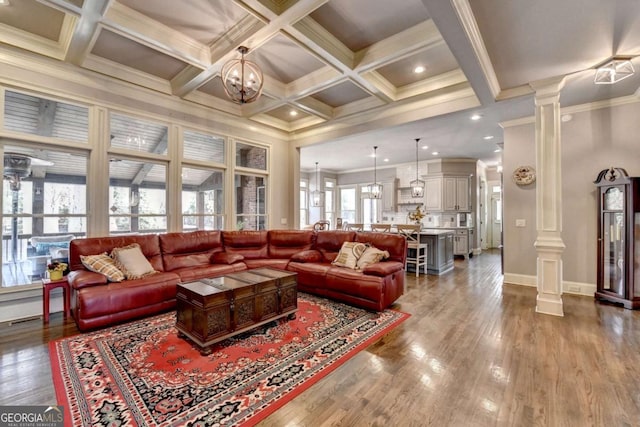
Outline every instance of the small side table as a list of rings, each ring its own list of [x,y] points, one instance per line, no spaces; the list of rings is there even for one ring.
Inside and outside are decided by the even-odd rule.
[[[47,278],[42,279],[43,287],[43,314],[44,322],[49,323],[50,295],[50,291],[57,288],[62,288],[63,292],[64,309],[64,313],[65,317],[70,316],[70,290],[68,281],[66,276],[61,279],[53,281]]]

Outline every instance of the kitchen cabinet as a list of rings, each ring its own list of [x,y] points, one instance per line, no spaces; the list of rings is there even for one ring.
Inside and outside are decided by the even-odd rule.
[[[467,256],[471,257],[473,250],[473,245],[474,229],[455,229],[455,234],[453,238],[453,251],[454,255],[460,255],[466,258]]]
[[[397,190],[398,186],[398,180],[397,178],[390,181],[382,182],[383,186],[382,199],[382,211],[387,212],[395,212],[397,208],[397,198],[398,194]]]
[[[466,212],[471,210],[470,207],[469,178],[467,177],[443,177],[443,211],[451,211]]]
[[[425,209],[428,212],[439,212],[443,210],[443,206],[442,185],[443,179],[440,177],[430,177],[425,180],[425,195],[424,199]]]
[[[427,273],[434,275],[441,275],[454,269],[453,248],[454,232],[450,230],[433,229],[426,229],[420,232],[421,243],[427,243]]]
[[[424,197],[425,208],[427,212],[471,212],[470,195],[470,181],[468,176],[436,176],[434,177],[428,177],[425,181],[425,199]]]

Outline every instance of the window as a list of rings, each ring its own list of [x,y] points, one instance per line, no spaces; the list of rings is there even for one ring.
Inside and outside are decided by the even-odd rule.
[[[3,181],[2,218],[2,257],[3,265],[2,276],[3,288],[28,284],[45,277],[47,264],[53,259],[67,260],[69,243],[73,238],[86,235],[87,212],[86,207],[86,177],[87,163],[84,155],[51,149],[34,151],[26,146],[4,146],[5,177]]]
[[[188,130],[183,131],[183,156],[185,159],[202,161],[210,161],[220,163],[225,163],[225,140],[221,137]]]
[[[325,205],[324,219],[329,221],[332,228],[335,228],[335,218],[336,220],[335,211],[335,202],[334,198],[336,185],[336,181],[332,179],[325,179],[324,183],[325,199]]]
[[[267,170],[267,149],[263,147],[260,147],[243,143],[236,143],[236,166],[262,170]]]
[[[299,226],[302,230],[308,223],[308,180],[301,180],[300,183],[300,222]]]
[[[236,229],[241,230],[264,230],[267,228],[266,185],[266,179],[265,177],[242,174],[236,174],[234,182],[236,207]]]
[[[134,233],[152,233],[163,232],[167,230],[166,210],[166,166],[162,164],[146,163],[134,160],[117,158],[112,158],[110,162],[109,221],[110,225],[109,229],[111,234]]]
[[[356,223],[356,187],[351,187],[349,188],[340,188],[340,216],[342,219],[343,223]]]
[[[223,195],[224,181],[224,176],[222,171],[214,171],[202,169],[182,167],[182,225],[184,231],[197,230],[214,230],[223,228],[224,199]]]
[[[16,132],[78,142],[88,142],[88,107],[74,105],[50,99],[43,98],[7,90],[5,94],[4,113],[4,129]]]
[[[117,113],[111,113],[110,127],[111,139],[111,147],[156,154],[166,155],[168,144],[168,126],[152,122],[138,118],[124,115]]]

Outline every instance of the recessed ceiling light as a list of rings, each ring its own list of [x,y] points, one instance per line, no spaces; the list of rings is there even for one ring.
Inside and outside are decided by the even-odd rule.
[[[418,66],[414,68],[414,73],[419,74],[419,73],[423,73],[425,71],[425,67],[423,66]]]
[[[289,114],[291,115],[289,116],[297,116],[298,114],[298,112],[294,110],[291,110]]]
[[[501,149],[497,148],[499,149],[495,149],[494,152],[497,153],[501,152]]]
[[[494,138],[494,136],[492,135],[486,135],[488,136],[484,136],[483,139],[486,140],[490,140]]]
[[[434,151],[433,153],[432,151],[432,155],[434,155],[434,156],[439,154],[439,152],[438,151]]]
[[[9,0],[0,0],[0,6],[9,6],[11,4]]]
[[[476,121],[481,119],[482,116],[478,114],[475,114],[471,116],[471,120],[472,120]]]
[[[429,147],[426,145],[422,146],[423,151],[424,150],[427,150]]]
[[[382,160],[385,162],[389,162],[389,158],[386,158]]]

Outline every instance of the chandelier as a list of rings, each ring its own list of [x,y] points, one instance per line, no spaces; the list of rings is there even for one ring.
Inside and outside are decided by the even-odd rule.
[[[374,182],[366,187],[369,199],[381,199],[383,186],[377,183],[376,169],[377,159],[377,146],[374,146],[374,155],[373,153],[374,161]]]
[[[421,138],[416,138],[416,179],[410,182],[410,185],[412,193],[412,197],[416,198],[420,198],[424,196],[425,181],[419,179],[418,164],[418,144]]]
[[[312,192],[311,193],[312,199],[311,199],[313,207],[320,207],[324,205],[324,192],[319,190],[321,187],[319,177],[318,166],[318,162],[315,163],[316,167],[316,189]]]
[[[221,77],[224,89],[228,97],[234,102],[241,104],[249,103],[258,99],[261,93],[264,81],[262,70],[254,63],[243,58],[248,51],[248,47],[240,46],[237,50],[241,55],[241,59],[233,59],[224,64],[221,71]]]

